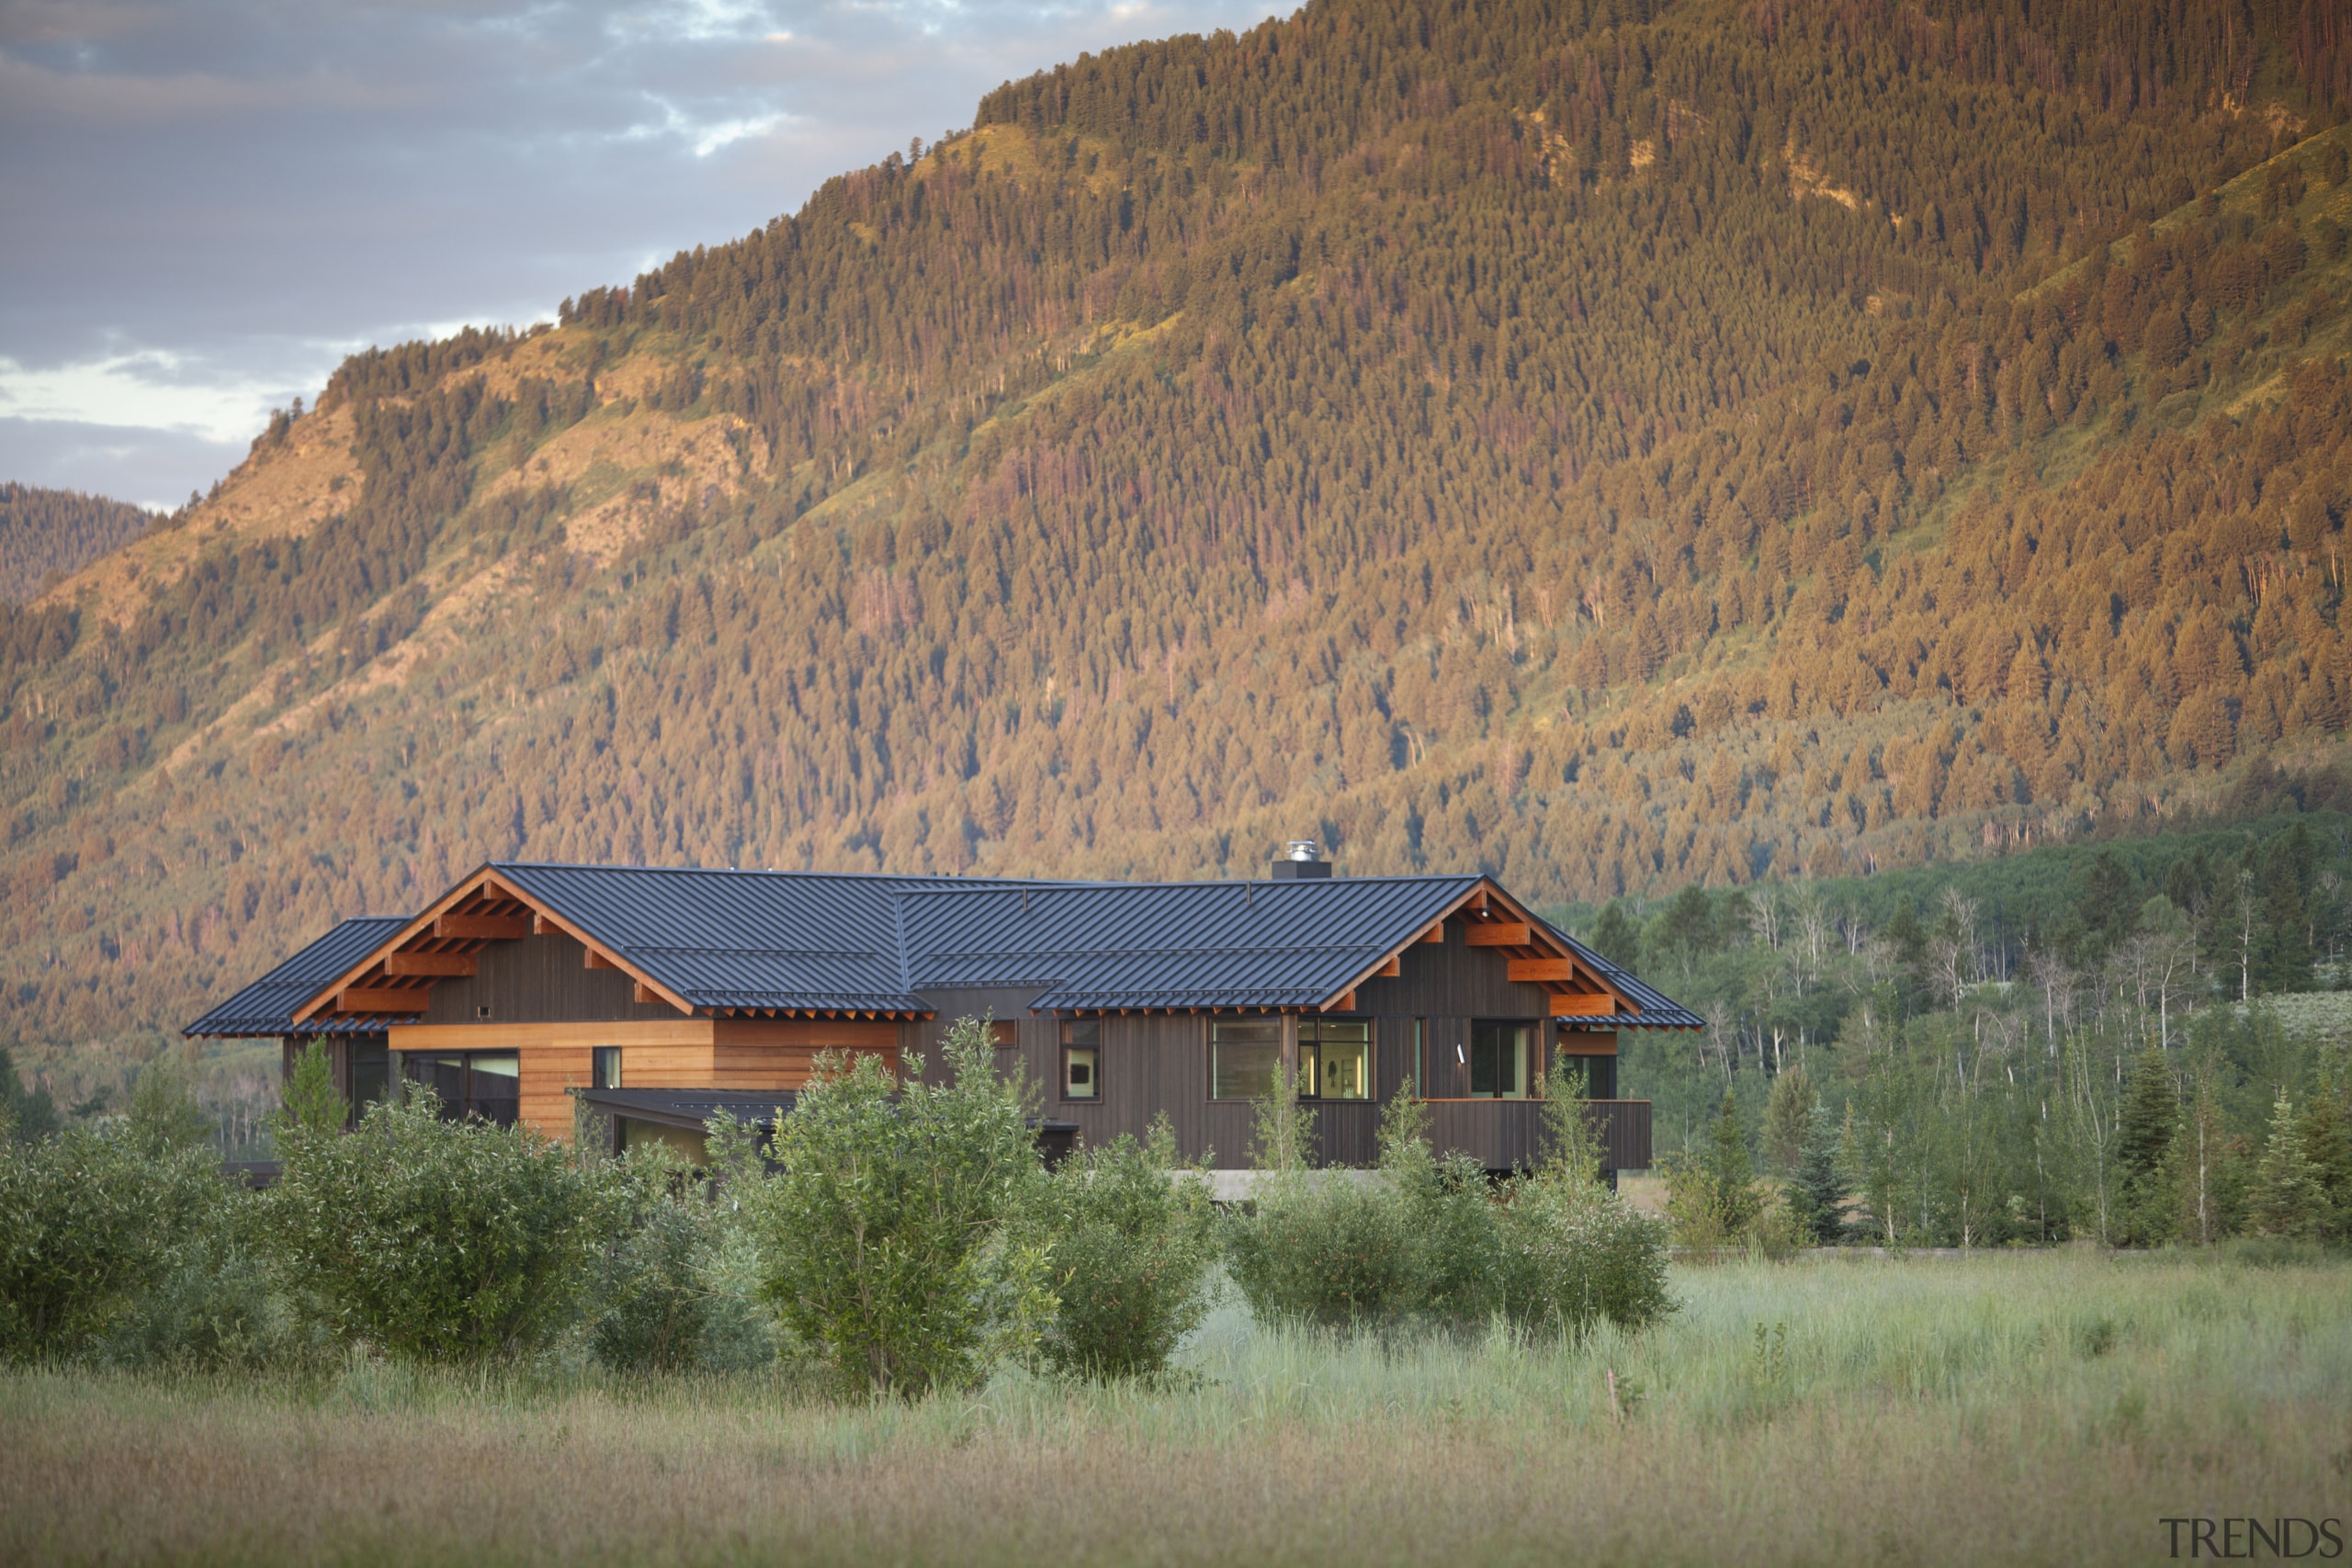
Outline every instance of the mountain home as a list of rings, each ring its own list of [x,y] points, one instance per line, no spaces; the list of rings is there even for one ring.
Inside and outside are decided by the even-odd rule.
[[[348,919],[186,1031],[189,1036],[279,1037],[288,1060],[311,1039],[326,1044],[345,1097],[361,1105],[408,1081],[431,1085],[447,1109],[569,1138],[584,1108],[620,1146],[652,1138],[699,1151],[699,1128],[719,1108],[757,1119],[788,1106],[823,1051],[871,1053],[943,1074],[940,1041],[956,1019],[988,1017],[999,1071],[1040,1085],[1047,1128],[1095,1144],[1169,1116],[1184,1155],[1230,1168],[1247,1164],[1255,1106],[1289,1069],[1311,1114],[1321,1162],[1359,1166],[1374,1160],[1380,1103],[1402,1091],[1428,1100],[1434,1143],[1505,1171],[1538,1157],[1546,1072],[1559,1057],[1585,1069],[1610,1169],[1650,1164],[1649,1102],[1616,1099],[1618,1038],[1624,1030],[1700,1028],[1700,1019],[1540,919],[1488,876],[1339,877],[1303,843],[1264,880],[1162,884],[1088,883],[496,863],[480,868],[413,919]]]

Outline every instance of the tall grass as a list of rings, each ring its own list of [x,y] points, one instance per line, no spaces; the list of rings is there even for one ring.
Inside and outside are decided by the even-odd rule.
[[[2352,1268],[2047,1255],[1730,1266],[1676,1274],[1685,1310],[1637,1337],[1602,1327],[1577,1347],[1489,1335],[1383,1341],[1261,1327],[1228,1302],[1187,1340],[1172,1387],[1088,1386],[1007,1372],[974,1396],[843,1405],[794,1373],[628,1381],[550,1367],[532,1374],[424,1374],[362,1360],[307,1382],[21,1371],[0,1379],[0,1561],[192,1560],[743,1561],[1496,1562],[2144,1562],[2165,1551],[2161,1517],[2198,1514],[2343,1516],[2352,1476]]]

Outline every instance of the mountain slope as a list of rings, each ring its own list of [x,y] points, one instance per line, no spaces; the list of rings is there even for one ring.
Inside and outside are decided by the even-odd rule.
[[[131,504],[78,492],[0,482],[0,603],[21,604],[34,597],[52,578],[67,577],[138,536],[156,521],[155,515]]]
[[[399,910],[487,855],[1086,874],[1247,874],[1279,839],[1315,831],[1355,871],[1487,864],[1538,898],[1885,864],[2052,835],[2194,796],[2236,755],[2335,744],[2352,702],[2337,608],[2347,475],[2347,54],[2294,8],[1762,5],[1336,2],[1246,34],[1121,49],[1000,90],[967,135],[831,183],[796,217],[565,303],[560,326],[360,355],[200,508],[0,623],[0,800],[8,877],[0,941],[17,1002],[0,1031],[35,1047],[147,1037],[334,913]]]

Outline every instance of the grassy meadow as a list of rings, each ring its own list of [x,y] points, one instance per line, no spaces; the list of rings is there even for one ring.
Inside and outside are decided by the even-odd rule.
[[[1222,1306],[1186,1346],[1173,1388],[1084,1387],[1003,1374],[979,1393],[906,1404],[842,1404],[787,1373],[635,1382],[561,1371],[469,1379],[363,1361],[306,1382],[217,1374],[0,1372],[0,1562],[2133,1562],[2165,1555],[2165,1515],[2344,1516],[2352,1498],[2352,1266],[2231,1257],[2076,1252],[1886,1260],[1838,1258],[1677,1269],[1682,1309],[1664,1328],[1566,1348],[1487,1339],[1345,1340],[1260,1328],[1238,1303]]]

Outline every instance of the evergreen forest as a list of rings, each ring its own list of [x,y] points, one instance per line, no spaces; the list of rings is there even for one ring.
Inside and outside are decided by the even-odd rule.
[[[1171,39],[1086,56],[989,95],[963,128],[827,183],[797,213],[564,300],[548,322],[366,351],[270,423],[220,486],[0,618],[0,1043],[69,1104],[341,915],[407,911],[490,857],[1073,875],[1250,876],[1284,839],[1317,837],[1350,874],[1486,867],[1527,898],[1644,932],[1686,887],[1707,904],[1849,888],[1850,964],[1894,942],[1897,999],[1792,1019],[1724,991],[1706,1072],[1778,1030],[1810,1051],[1894,1017],[1942,1018],[2054,942],[2063,914],[1970,938],[1965,987],[1932,978],[1941,892],[1912,900],[1913,944],[1872,890],[2220,821],[2247,789],[2326,810],[2352,701],[2340,556],[2352,502],[2352,38],[2318,0],[1321,0],[1240,36]],[[2131,891],[2211,924],[2237,898],[2238,849],[2209,854],[2204,912],[2142,876]],[[2267,987],[2225,986],[2218,924],[2200,938],[2209,1010]],[[1709,939],[1698,966],[1785,961],[1780,943]],[[2338,842],[2318,829],[2302,878],[2334,874]]]
[[[78,491],[0,483],[0,601],[14,605],[31,601],[56,580],[70,577],[87,564],[139,536],[157,519],[137,506]]]

